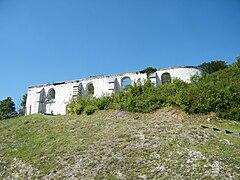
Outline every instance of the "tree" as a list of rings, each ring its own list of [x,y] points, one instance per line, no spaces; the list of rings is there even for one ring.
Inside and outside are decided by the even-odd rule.
[[[24,94],[22,98],[21,107],[24,108],[26,107],[27,94]]]
[[[199,67],[206,72],[210,74],[212,74],[214,72],[224,69],[228,67],[226,62],[224,61],[213,61],[206,63],[207,62],[200,64],[202,65],[197,66]]]
[[[236,63],[239,68],[240,66],[240,56],[239,56],[235,59],[237,59],[237,63]]]
[[[25,113],[26,108],[27,94],[24,94],[22,98],[21,107],[19,110],[19,113],[20,115],[24,115]]]
[[[147,78],[148,77],[153,73],[157,71],[157,69],[152,67],[148,67],[143,70],[139,71],[141,73],[146,73],[147,74]]]
[[[4,115],[15,112],[15,105],[11,98],[9,97],[7,97],[7,98],[1,101],[0,102],[0,115]]]

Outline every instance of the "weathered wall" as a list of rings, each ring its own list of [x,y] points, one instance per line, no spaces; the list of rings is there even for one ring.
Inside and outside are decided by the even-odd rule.
[[[28,92],[26,107],[26,115],[39,113],[52,114],[56,115],[59,114],[66,115],[66,106],[75,95],[80,95],[84,96],[87,95],[88,87],[91,83],[94,87],[94,96],[97,97],[107,94],[115,93],[118,89],[122,88],[122,80],[126,77],[130,77],[132,84],[135,80],[136,83],[139,79],[142,83],[147,77],[146,74],[134,73],[123,73],[125,74],[120,74],[108,76],[98,76],[82,79],[72,81],[68,81],[60,83],[47,84],[36,86],[29,87]],[[162,81],[161,77],[163,73],[169,73],[172,80],[176,78],[180,79],[186,82],[190,82],[190,77],[196,74],[201,75],[202,71],[196,68],[190,67],[178,67],[174,68],[159,69],[151,78],[152,82],[157,85],[161,85]],[[51,98],[49,91],[55,91],[55,98]]]

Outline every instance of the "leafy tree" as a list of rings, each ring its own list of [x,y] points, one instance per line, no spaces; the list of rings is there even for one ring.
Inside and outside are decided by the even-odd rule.
[[[19,111],[20,115],[24,115],[25,113],[26,108],[27,94],[24,94],[22,98],[21,107]]]
[[[22,98],[21,107],[24,108],[26,107],[27,94],[24,94]]]
[[[7,97],[7,98],[1,101],[0,102],[0,115],[4,115],[10,113],[15,112],[15,105],[11,98],[9,97]]]
[[[240,56],[239,56],[235,59],[237,59],[237,63],[236,63],[239,68],[240,66]]]
[[[153,73],[157,71],[157,69],[152,67],[148,67],[143,70],[139,71],[141,73],[146,73],[148,77]]]
[[[205,71],[206,72],[210,74],[211,74],[217,71],[224,69],[228,67],[226,62],[224,61],[210,61],[212,62],[202,63],[202,64],[197,67],[199,67]]]

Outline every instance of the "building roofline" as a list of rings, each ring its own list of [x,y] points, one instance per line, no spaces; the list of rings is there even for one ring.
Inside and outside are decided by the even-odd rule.
[[[100,75],[92,76],[85,78],[78,79],[74,80],[70,80],[58,82],[44,84],[32,86],[27,87],[30,89],[30,88],[43,87],[50,86],[55,85],[53,86],[59,85],[71,83],[80,82],[83,80],[89,80],[98,78],[102,77],[103,79],[104,77],[111,78],[118,76],[123,76],[129,74],[136,74],[141,72],[137,71],[135,72],[131,72],[115,74],[107,75]],[[182,68],[192,68],[202,70],[202,69],[195,66],[173,66],[175,67],[162,68],[158,68],[157,71],[164,70],[168,70]]]

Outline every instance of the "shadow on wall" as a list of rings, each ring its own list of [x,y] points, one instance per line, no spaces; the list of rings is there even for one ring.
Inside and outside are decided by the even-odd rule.
[[[46,95],[44,87],[39,93],[40,93],[39,98],[39,100],[38,113],[45,114],[53,114],[52,105],[55,101],[54,102],[56,94],[56,93],[54,89],[52,88],[48,90],[47,97]]]
[[[40,92],[39,100],[38,113],[42,113],[42,114],[46,113],[46,95],[44,87]]]
[[[118,78],[110,78],[108,81],[108,90],[113,91],[113,93],[115,93],[119,90],[117,89],[120,89],[120,85],[117,79]]]

